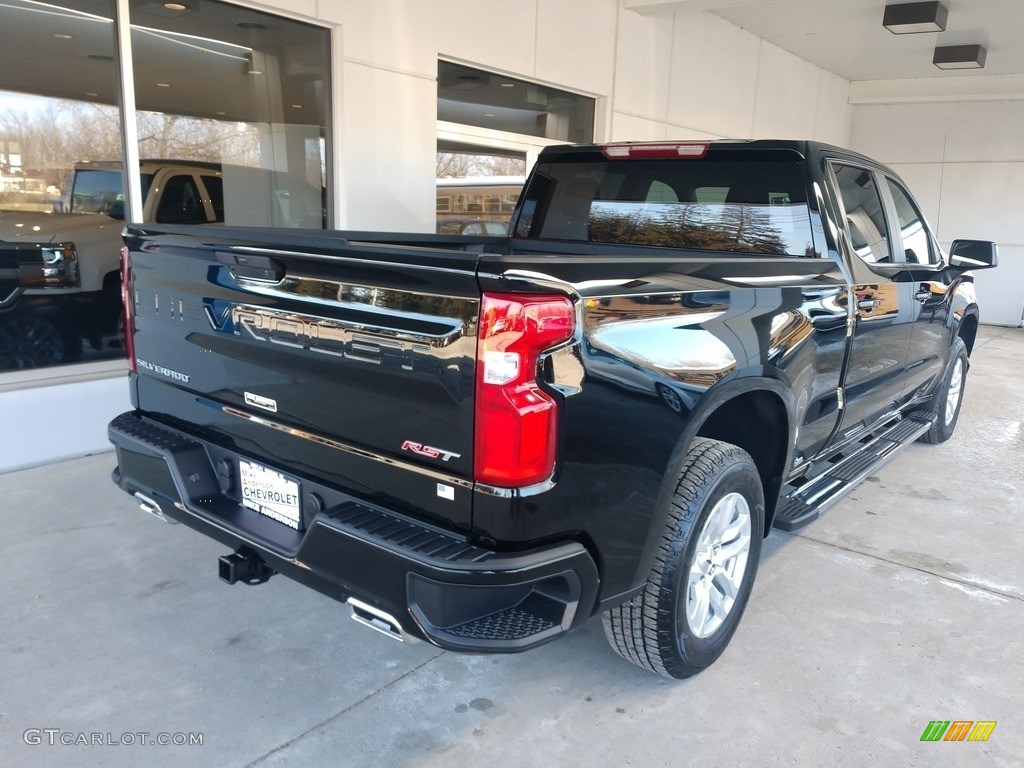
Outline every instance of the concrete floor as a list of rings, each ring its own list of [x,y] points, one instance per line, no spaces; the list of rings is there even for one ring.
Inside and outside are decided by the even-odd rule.
[[[942,446],[912,445],[845,500],[797,535],[771,533],[750,607],[728,651],[712,669],[686,682],[665,681],[624,663],[606,646],[598,620],[566,639],[520,656],[459,656],[422,644],[406,647],[354,624],[342,606],[280,577],[259,588],[221,584],[215,566],[224,548],[181,526],[169,527],[144,514],[109,481],[112,453],[0,476],[0,607],[0,766],[447,766],[830,766],[1024,766],[1024,531],[1020,490],[1024,487],[1024,330],[982,329],[956,437]],[[920,742],[929,720],[993,720],[999,722],[988,742]],[[63,745],[83,732],[116,742],[138,733],[202,733],[202,745]],[[60,729],[53,743],[25,744],[26,729]]]

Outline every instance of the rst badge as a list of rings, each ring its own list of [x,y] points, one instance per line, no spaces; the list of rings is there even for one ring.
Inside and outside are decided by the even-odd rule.
[[[440,458],[443,462],[447,462],[452,458],[460,458],[461,454],[456,453],[433,447],[424,445],[420,443],[407,440],[402,443],[402,450],[411,452],[431,458]]]

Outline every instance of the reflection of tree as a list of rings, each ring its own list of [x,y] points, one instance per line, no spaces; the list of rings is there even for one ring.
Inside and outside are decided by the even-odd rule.
[[[436,178],[460,178],[482,176],[521,176],[526,174],[526,162],[524,158],[457,152],[437,152]]]
[[[590,215],[590,237],[592,241],[711,250],[726,250],[770,254],[786,254],[786,244],[779,232],[779,226],[762,206],[731,204],[713,209],[709,206],[681,204],[634,205],[622,204],[603,205],[595,204]]]
[[[74,163],[84,160],[118,160],[121,156],[120,130],[117,107],[54,99],[38,111],[0,111],[0,139],[19,143],[26,175],[42,178],[65,191],[69,190]],[[219,162],[259,167],[259,131],[256,126],[148,112],[138,112],[139,155],[144,158],[162,158]]]

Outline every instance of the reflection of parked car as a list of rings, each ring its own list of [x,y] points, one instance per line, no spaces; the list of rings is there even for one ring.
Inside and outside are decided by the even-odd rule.
[[[682,392],[678,384],[658,377],[651,371],[633,362],[593,346],[588,340],[582,345],[584,364],[587,375],[619,386],[629,390],[658,397],[669,409],[678,414],[685,415],[692,406],[695,395]]]
[[[121,301],[119,263],[124,213],[123,179],[120,162],[90,162],[77,165],[70,192],[70,213],[0,212],[0,369],[36,367],[76,361],[82,356],[82,339],[99,351],[117,343]],[[191,161],[143,160],[140,167],[143,202],[142,221],[166,224],[222,223],[227,218],[232,224],[321,228],[324,224],[323,189],[311,185],[303,178],[262,169]]]
[[[437,234],[454,234],[472,236],[503,236],[507,234],[507,223],[501,221],[475,219],[471,220],[450,220],[437,223]]]
[[[507,234],[507,224],[499,221],[479,220],[481,221],[468,222],[463,225],[461,230],[461,234],[466,235],[492,235],[501,236]]]
[[[98,350],[107,338],[116,338],[120,306],[119,258],[124,212],[123,180],[119,162],[96,162],[77,165],[72,184],[69,213],[14,212],[0,213],[0,369],[25,368],[73,362],[81,357],[83,338]],[[143,220],[167,223],[206,223],[224,221],[223,186],[219,164],[166,161],[143,161],[140,168],[144,201]]]

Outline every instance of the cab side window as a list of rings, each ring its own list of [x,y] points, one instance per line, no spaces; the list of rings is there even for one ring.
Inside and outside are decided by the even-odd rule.
[[[888,263],[893,261],[882,200],[875,182],[874,174],[870,170],[847,165],[833,164],[832,168],[845,212],[846,221],[854,252],[867,263]]]
[[[903,257],[897,260],[909,263],[924,264],[933,264],[937,262],[927,227],[909,193],[888,176],[886,180],[898,215],[902,239]]]
[[[205,223],[207,218],[196,183],[190,175],[176,175],[171,177],[165,182],[155,217],[158,223],[196,224]]]
[[[209,201],[214,211],[214,222],[225,222],[224,205],[223,181],[220,176],[202,175],[202,179],[210,199]]]

